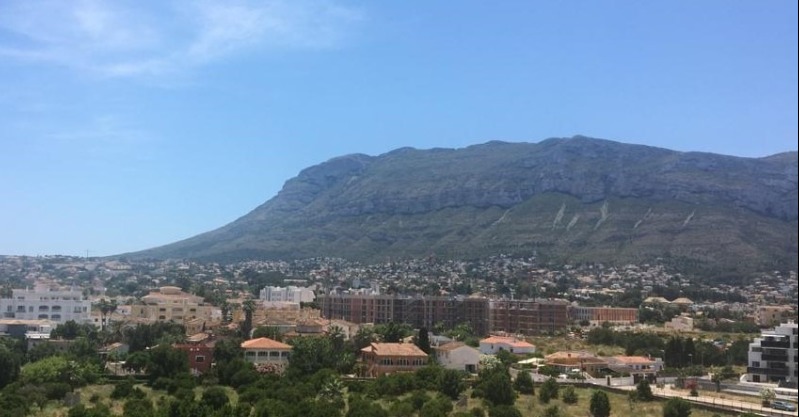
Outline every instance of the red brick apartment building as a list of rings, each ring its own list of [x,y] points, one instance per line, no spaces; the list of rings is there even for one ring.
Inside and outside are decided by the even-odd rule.
[[[560,301],[538,300],[490,300],[484,297],[445,297],[344,294],[319,295],[317,300],[321,308],[323,317],[330,319],[342,319],[357,323],[372,323],[379,324],[391,322],[407,323],[417,328],[425,327],[431,329],[438,323],[442,323],[447,327],[451,328],[461,323],[469,323],[477,336],[485,336],[492,332],[503,332],[527,334],[549,333],[564,329],[568,326],[568,304]]]
[[[391,322],[407,323],[417,328],[425,327],[431,330],[437,323],[442,323],[447,327],[451,328],[460,323],[469,323],[476,334],[482,335],[488,333],[488,299],[481,297],[444,297],[381,295],[338,294],[320,295],[317,299],[324,317],[328,319],[341,319],[360,324],[365,323],[381,324]]]
[[[553,333],[565,329],[569,325],[568,310],[568,305],[567,301],[549,300],[514,300],[500,299],[490,301],[490,328],[492,333],[503,332],[513,334],[522,334],[529,335]]]
[[[613,324],[634,324],[638,322],[638,314],[639,312],[637,308],[596,307],[570,306],[569,311],[571,320],[576,322],[587,321],[593,324],[600,324],[606,322]]]

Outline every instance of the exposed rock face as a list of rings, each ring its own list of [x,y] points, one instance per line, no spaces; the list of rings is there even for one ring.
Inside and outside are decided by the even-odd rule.
[[[392,256],[482,256],[499,252],[536,253],[557,259],[615,262],[667,257],[727,268],[726,262],[733,262],[734,269],[780,268],[797,269],[797,153],[792,152],[756,159],[701,153],[688,153],[582,137],[551,139],[535,144],[493,142],[461,149],[416,150],[407,147],[374,157],[358,154],[340,157],[306,169],[285,184],[279,194],[237,221],[214,231],[167,246],[138,253],[133,256],[239,259],[248,257],[289,258],[312,256],[341,256],[365,259]]]

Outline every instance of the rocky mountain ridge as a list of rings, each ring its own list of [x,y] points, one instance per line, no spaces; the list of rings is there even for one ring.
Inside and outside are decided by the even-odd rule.
[[[460,149],[398,149],[379,156],[346,155],[306,169],[287,182],[276,196],[230,225],[189,239],[128,256],[227,259],[335,256],[363,259],[416,256],[478,257],[498,253],[538,254],[554,260],[616,262],[643,261],[663,257],[692,265],[707,265],[712,270],[774,268],[797,268],[797,152],[789,152],[762,158],[744,158],[705,153],[683,152],[577,136],[532,143],[491,142]]]

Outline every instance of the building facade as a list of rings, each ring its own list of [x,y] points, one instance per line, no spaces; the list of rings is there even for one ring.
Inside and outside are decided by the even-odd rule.
[[[288,365],[292,346],[267,338],[263,337],[244,341],[241,345],[244,355],[245,360],[252,363],[258,367],[269,367],[269,373],[282,373]]]
[[[71,320],[81,324],[91,322],[91,302],[80,290],[41,286],[33,289],[13,289],[11,298],[0,299],[0,310],[3,318],[8,318],[24,320],[49,320],[57,324],[64,323]]]
[[[437,363],[445,368],[473,373],[477,372],[481,354],[478,350],[461,342],[450,342],[432,348],[437,362]]]
[[[365,376],[374,377],[399,372],[413,372],[427,365],[428,361],[428,355],[412,343],[371,343],[371,345],[361,350],[362,360],[365,366]]]
[[[344,320],[358,324],[368,323],[381,324],[390,322],[407,323],[414,327],[431,329],[441,322],[446,328],[453,328],[460,323],[468,323],[476,335],[488,335],[488,299],[481,297],[444,297],[384,295],[349,294],[330,294],[317,297],[324,318]]]
[[[212,321],[216,307],[204,303],[202,297],[184,292],[178,287],[165,286],[142,297],[143,304],[135,304],[130,306],[130,316],[135,318],[148,319],[153,321],[172,322],[183,324],[191,321],[196,323],[196,318],[208,323]]]
[[[293,303],[310,302],[314,301],[315,297],[314,293],[311,289],[307,288],[291,286],[285,287],[279,287],[267,286],[260,290],[259,294],[259,298],[265,305],[269,305],[271,303]]]
[[[796,317],[792,307],[783,305],[763,305],[758,306],[754,316],[755,324],[762,327],[771,327],[779,325],[779,323],[786,322],[790,319],[795,319]]]
[[[611,324],[622,325],[631,325],[638,322],[638,308],[595,307],[575,306],[570,306],[569,311],[570,319],[574,322],[587,322],[595,326],[606,322]]]
[[[564,301],[548,300],[517,300],[501,299],[499,300],[491,300],[489,304],[489,327],[491,332],[504,332],[510,334],[523,334],[527,335],[550,334],[566,329],[569,325],[568,310],[568,303]]]
[[[795,388],[799,377],[797,369],[797,351],[799,335],[799,328],[795,322],[788,322],[780,325],[772,329],[763,331],[760,337],[755,339],[749,346],[747,374],[749,382],[761,382],[782,383]]]

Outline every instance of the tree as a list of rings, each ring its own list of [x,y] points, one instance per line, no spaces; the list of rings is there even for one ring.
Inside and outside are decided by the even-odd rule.
[[[428,331],[426,327],[421,327],[418,332],[418,335],[414,342],[421,350],[428,354],[432,351],[430,343],[429,335]]]
[[[242,309],[245,314],[245,318],[241,326],[241,336],[245,338],[245,339],[249,339],[251,335],[253,319],[253,314],[256,309],[256,305],[252,298],[247,298],[242,305]]]
[[[559,392],[559,387],[556,380],[553,378],[549,378],[543,383],[539,389],[539,401],[544,404],[549,403],[550,399],[557,399]]]
[[[160,377],[172,377],[176,374],[185,373],[189,371],[188,357],[185,353],[165,344],[161,344],[150,350],[150,359],[147,365],[147,372],[151,381],[154,381]]]
[[[98,308],[101,313],[101,331],[104,330],[107,324],[107,317],[112,314],[116,311],[118,307],[116,301],[117,300],[108,301],[103,297],[98,303]]]
[[[138,373],[146,368],[150,360],[149,355],[146,351],[139,351],[128,355],[123,366],[124,369]]]
[[[205,390],[204,394],[203,392],[201,403],[205,405],[214,410],[218,410],[229,403],[229,399],[225,389],[220,386],[212,386]]]
[[[611,408],[608,396],[605,392],[597,390],[593,393],[591,397],[589,409],[593,417],[610,417]]]
[[[776,397],[776,394],[774,390],[770,388],[763,388],[760,392],[762,403],[765,406],[769,405]]]
[[[274,340],[278,341],[282,341],[282,334],[279,328],[275,326],[258,326],[252,333],[252,338],[258,338],[265,337]]]
[[[548,407],[544,410],[543,417],[560,417],[561,415],[559,407],[557,405],[553,405],[549,407]]]
[[[483,398],[493,406],[504,405],[512,405],[515,401],[515,395],[508,370],[501,366],[481,370],[478,379],[478,385],[477,390]]]
[[[438,391],[453,400],[457,400],[461,392],[465,390],[466,387],[463,380],[463,374],[459,371],[451,369],[443,369],[438,376]]]
[[[675,397],[670,399],[664,404],[663,411],[663,417],[689,417],[692,412],[690,403],[680,398]]]
[[[20,369],[20,359],[18,355],[3,345],[0,345],[0,367],[3,371],[0,374],[0,389],[15,381],[19,375]]]
[[[520,371],[517,376],[514,382],[514,389],[521,394],[532,394],[533,390],[533,380],[529,372],[525,371]]]
[[[123,417],[150,417],[154,415],[154,410],[152,402],[149,399],[143,398],[139,399],[131,399],[126,401],[123,410]]]
[[[636,389],[636,399],[639,401],[651,401],[654,397],[649,383],[645,378],[637,384]]]
[[[419,412],[419,417],[446,417],[453,408],[452,403],[448,398],[442,398],[441,396],[437,396],[430,400],[426,402],[422,407]]]
[[[375,341],[374,335],[374,331],[373,327],[369,326],[363,326],[358,330],[353,339],[354,347],[357,352],[364,348],[370,346],[371,343]]]
[[[578,401],[578,396],[573,386],[572,385],[568,385],[564,390],[563,394],[562,395],[562,399],[565,404],[576,404]]]

